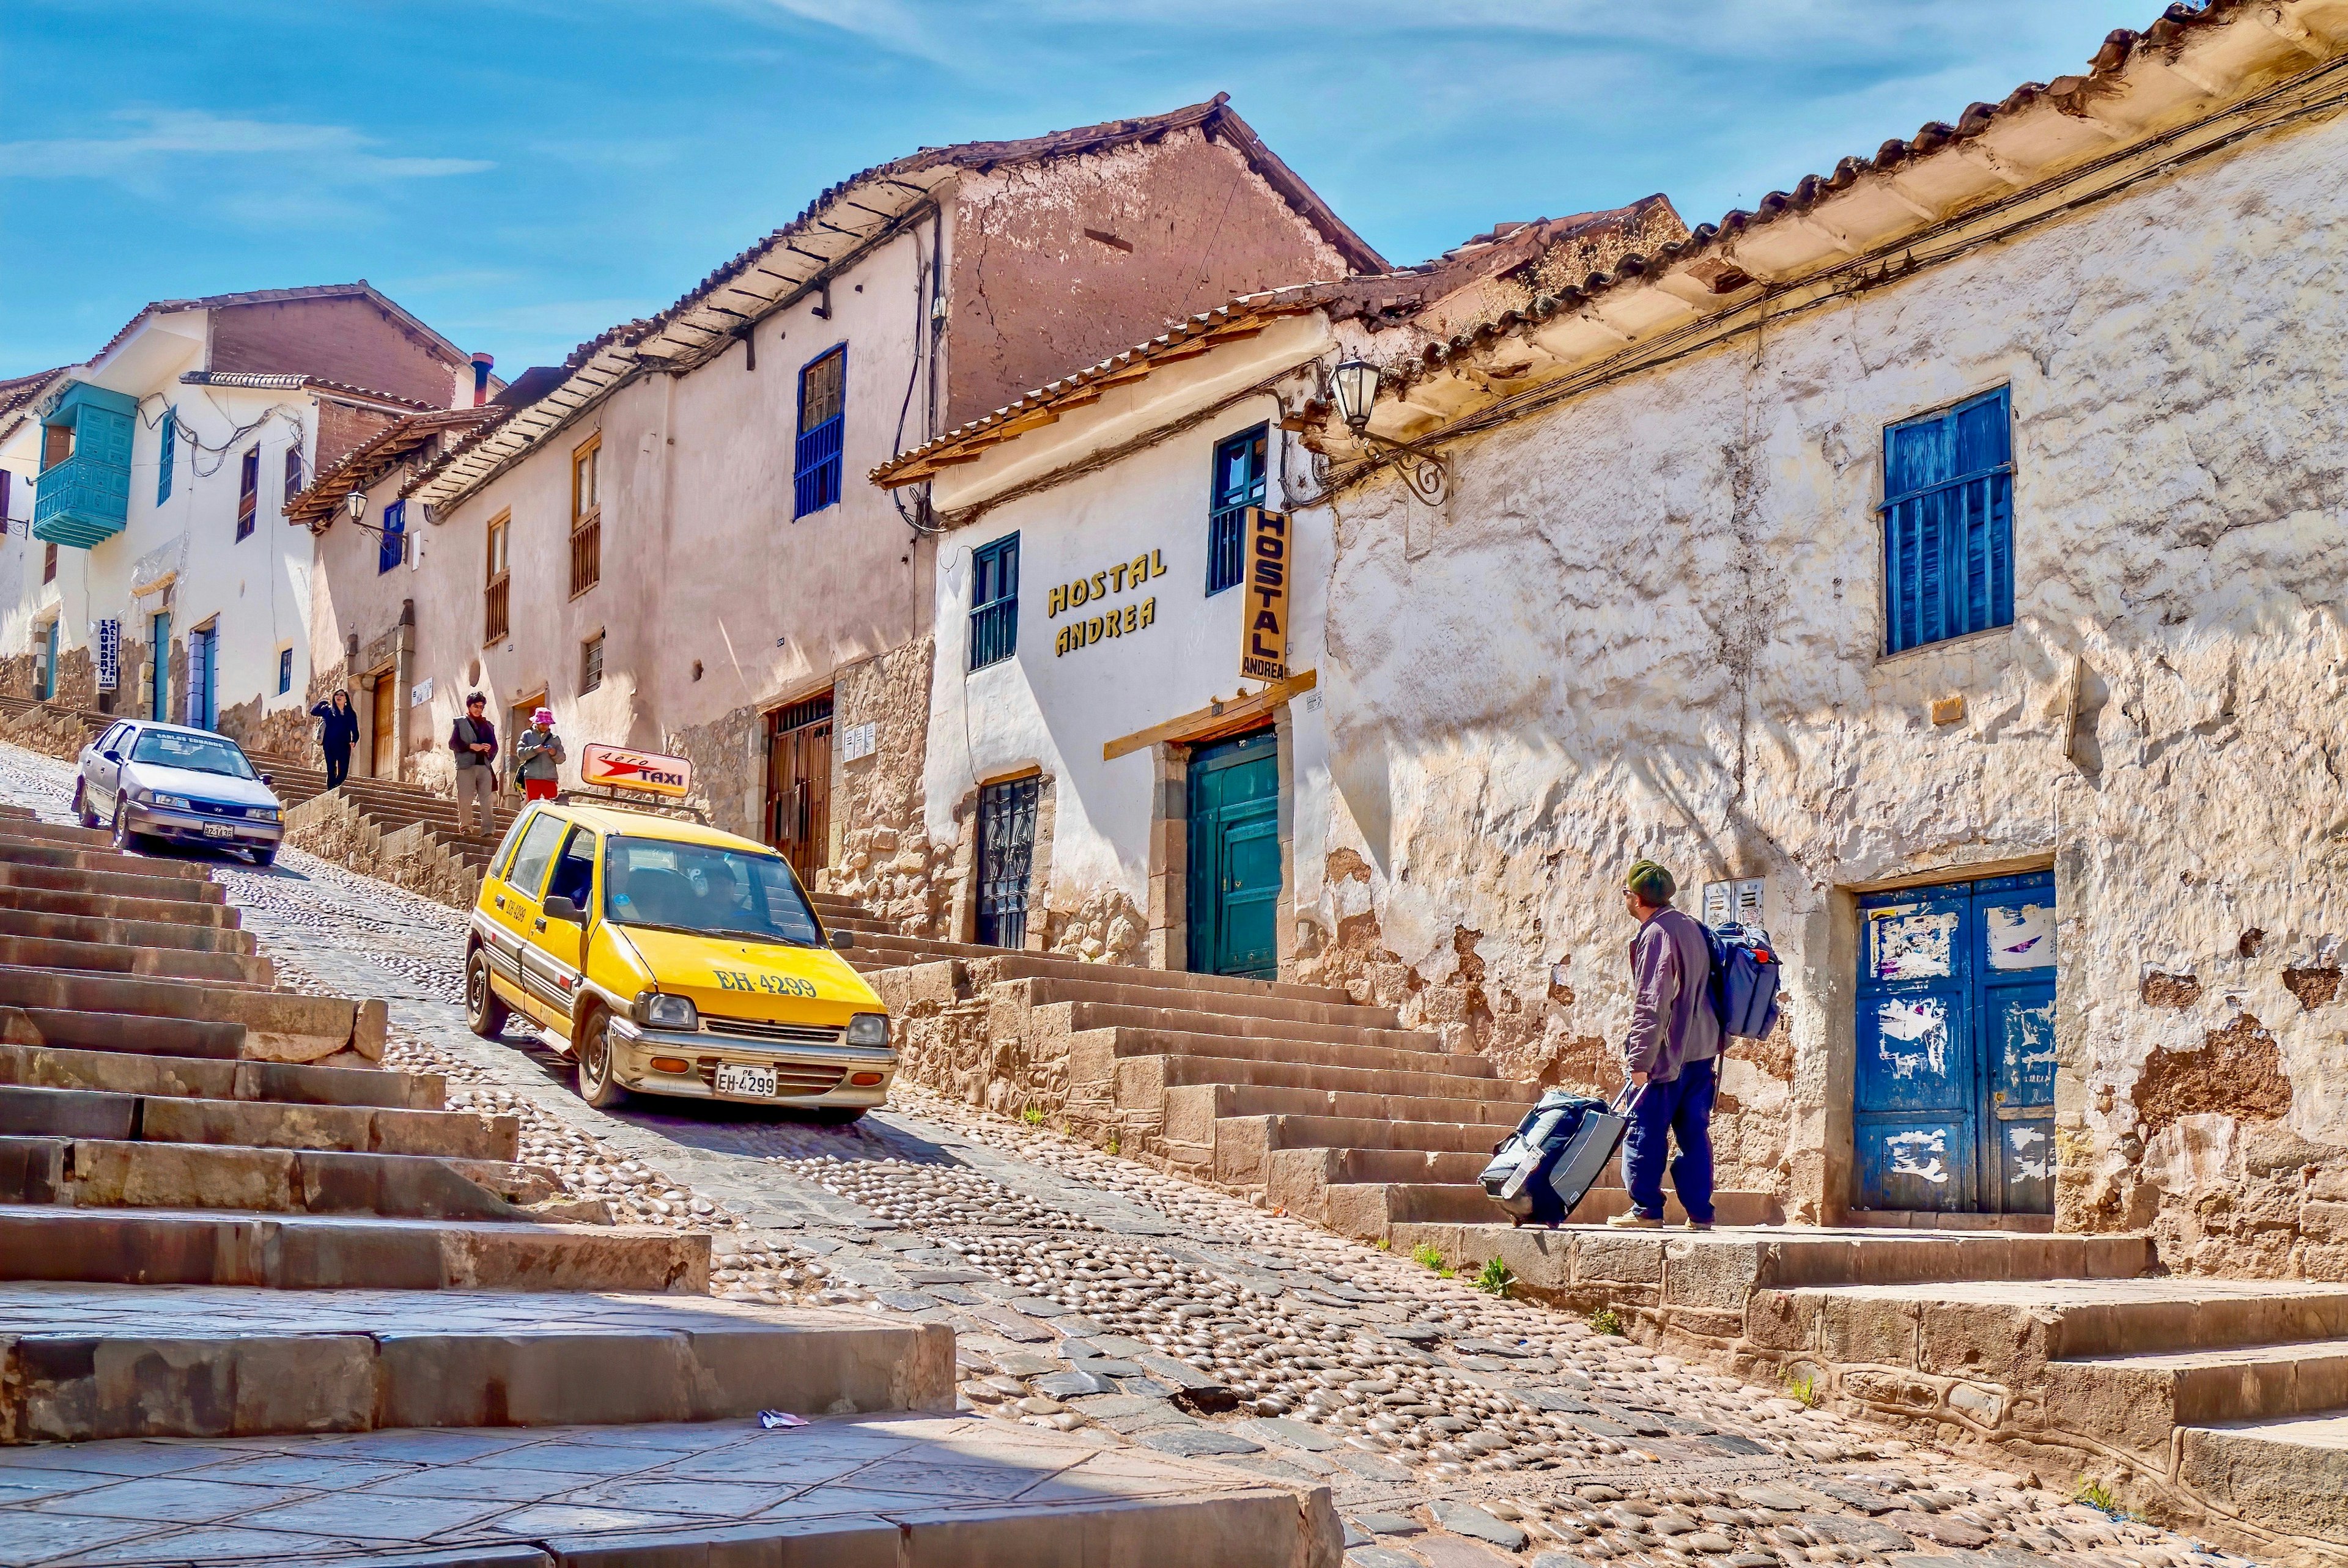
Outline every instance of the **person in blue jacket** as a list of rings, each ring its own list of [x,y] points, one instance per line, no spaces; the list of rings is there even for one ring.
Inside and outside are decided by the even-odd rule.
[[[350,757],[359,734],[357,718],[346,689],[337,689],[329,700],[314,705],[309,712],[322,721],[321,743],[325,764],[326,787],[333,790],[348,776]]]

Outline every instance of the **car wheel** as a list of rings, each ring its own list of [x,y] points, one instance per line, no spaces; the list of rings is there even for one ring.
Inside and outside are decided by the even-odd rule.
[[[590,1017],[575,1046],[578,1092],[588,1104],[598,1109],[610,1109],[625,1102],[629,1092],[615,1081],[613,1050],[609,1033],[609,1015],[599,1009]]]
[[[141,846],[144,837],[129,829],[127,802],[118,797],[115,805],[112,820],[112,845],[115,852],[127,854],[137,852]]]
[[[250,849],[248,853],[254,866],[259,868],[267,869],[273,866],[277,857],[278,850],[273,847]]]
[[[87,784],[85,779],[77,777],[72,804],[72,807],[81,826],[86,829],[96,829],[104,825],[97,815],[90,810],[87,803]]]
[[[476,948],[469,958],[466,971],[465,999],[469,1027],[480,1038],[500,1041],[512,1010],[496,993],[490,982],[490,971],[485,950]]]

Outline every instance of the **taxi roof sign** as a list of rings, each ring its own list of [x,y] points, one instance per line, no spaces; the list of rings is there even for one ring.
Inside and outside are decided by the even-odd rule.
[[[582,784],[650,794],[668,798],[682,798],[690,792],[691,763],[686,759],[630,748],[596,743],[586,746],[582,753],[581,778]]]

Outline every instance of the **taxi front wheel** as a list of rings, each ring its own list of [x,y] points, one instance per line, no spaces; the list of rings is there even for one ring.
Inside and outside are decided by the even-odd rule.
[[[590,1106],[605,1110],[623,1102],[628,1097],[627,1091],[617,1082],[613,1067],[613,1051],[609,1030],[609,1015],[598,1009],[588,1021],[576,1050],[578,1092]]]
[[[469,1026],[479,1037],[493,1040],[501,1040],[511,1009],[496,993],[490,982],[489,968],[485,951],[476,948],[468,962],[465,978],[465,999]]]

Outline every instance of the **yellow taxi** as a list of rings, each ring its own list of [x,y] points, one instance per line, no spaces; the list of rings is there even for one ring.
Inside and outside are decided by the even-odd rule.
[[[515,1011],[537,1024],[575,1061],[580,1095],[604,1108],[635,1092],[808,1108],[826,1120],[848,1122],[883,1103],[898,1065],[885,1005],[836,950],[853,947],[850,933],[827,934],[788,862],[765,845],[672,816],[568,797],[532,803],[511,826],[489,865],[469,921],[465,974],[468,1021],[477,1033],[495,1040]]]

